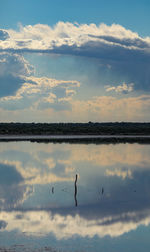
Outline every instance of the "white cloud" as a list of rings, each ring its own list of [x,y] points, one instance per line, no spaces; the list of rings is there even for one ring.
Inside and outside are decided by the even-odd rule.
[[[20,31],[10,30],[5,30],[9,35],[6,39],[0,41],[0,51],[23,52],[36,52],[72,55],[97,58],[101,61],[101,65],[105,65],[108,71],[108,65],[110,73],[122,74],[126,83],[134,83],[135,89],[149,89],[150,71],[149,72],[150,56],[150,37],[143,38],[138,34],[118,24],[113,24],[109,26],[103,23],[99,25],[91,24],[82,24],[58,22],[53,28],[47,25],[40,24],[24,26],[26,27],[20,26]],[[129,88],[128,86],[124,92],[129,92]]]
[[[0,107],[6,110],[21,110],[25,108],[34,107],[49,108],[52,104],[53,109],[57,109],[58,105],[64,109],[70,108],[69,100],[76,92],[76,88],[80,86],[80,83],[77,81],[72,81],[58,80],[50,78],[44,77],[34,77],[34,70],[33,66],[28,63],[24,58],[24,57],[20,55],[15,53],[10,53],[4,52],[0,54],[0,87],[1,91],[0,96],[3,98],[0,98]]]
[[[109,86],[109,85],[105,87],[107,92],[114,91],[117,93],[122,93],[126,94],[132,92],[133,90],[134,84],[133,83],[127,84],[125,82],[121,85],[115,86]]]
[[[33,25],[35,26],[29,25],[24,27],[20,25],[20,29],[19,32],[12,30],[7,31],[10,37],[6,41],[2,41],[0,45],[2,49],[12,49],[17,50],[23,49],[28,50],[26,49],[33,50],[51,50],[57,47],[65,46],[66,45],[70,47],[75,46],[80,47],[87,43],[93,42],[96,46],[105,44],[109,45],[120,46],[131,49],[140,48],[140,42],[145,44],[145,48],[149,47],[149,42],[148,38],[144,39],[142,38],[136,33],[126,29],[120,25],[116,24],[109,26],[103,23],[98,26],[94,24],[80,24],[82,25],[65,22],[67,23],[62,22],[58,22],[53,28],[47,25],[39,24]],[[113,38],[119,39],[114,42]],[[134,40],[134,45],[132,44]]]
[[[5,40],[9,38],[9,36],[7,32],[3,29],[0,29],[0,40],[4,41]]]
[[[25,77],[24,75],[24,84],[17,90],[16,95],[12,96],[6,96],[0,99],[0,104],[1,108],[8,110],[18,110],[23,109],[28,107],[32,107],[40,109],[49,108],[57,109],[58,106],[63,109],[69,109],[70,105],[70,100],[72,96],[76,93],[75,89],[79,87],[80,83],[77,81],[70,81],[58,80],[45,77],[33,77],[35,76]]]
[[[18,89],[22,86],[25,81],[25,76],[29,76],[34,73],[34,69],[32,65],[31,65],[25,60],[23,56],[16,54],[3,52],[1,53],[0,54],[0,88],[1,92],[0,93],[0,97],[11,96],[9,95],[14,95]]]
[[[14,53],[2,52],[0,54],[0,76],[10,74],[16,76],[29,76],[34,74],[34,67],[27,62],[22,55]]]
[[[31,91],[31,95],[26,96],[26,90],[19,99],[19,95],[20,89],[16,96],[8,97],[0,100],[1,114],[1,121],[5,120],[14,121],[14,117],[16,121],[27,121],[31,122],[35,121],[42,122],[66,122],[70,121],[83,122],[94,121],[98,122],[119,121],[150,121],[150,115],[149,113],[150,109],[150,95],[141,95],[136,97],[118,98],[111,96],[101,96],[91,97],[91,99],[83,100],[79,100],[73,99],[67,95],[59,100],[54,97],[58,95],[53,93],[53,89],[49,89],[49,93],[43,95],[39,95]],[[23,114],[21,110],[20,112],[19,109],[23,109]],[[31,109],[27,109],[29,106]],[[31,89],[33,88],[31,85]],[[51,96],[50,94],[54,94]],[[68,84],[69,87],[69,81]]]
[[[72,119],[78,122],[80,117],[83,122],[86,121],[139,121],[149,121],[150,119],[149,111],[150,109],[150,95],[143,95],[135,97],[119,98],[118,98],[110,96],[96,96],[91,98],[86,101],[79,101],[81,100],[72,101]]]
[[[149,71],[149,56],[150,38],[141,38],[138,34],[119,25],[115,24],[108,26],[104,23],[97,26],[94,23],[89,25],[85,24],[80,25],[69,23],[59,22],[53,27],[46,25],[39,24],[32,26],[21,26],[19,31],[11,30],[1,30],[1,35],[0,46],[1,50],[0,57],[0,79],[1,97],[0,101],[1,115],[1,120],[5,120],[6,115],[13,120],[43,121],[47,121],[51,118],[56,121],[70,121],[74,120],[79,121],[111,121],[129,120],[136,121],[149,120],[149,96],[141,96],[124,99],[118,99],[110,96],[92,97],[86,101],[74,100],[72,98],[80,84],[77,80],[72,81],[58,80],[45,77],[34,77],[34,67],[27,62],[21,54],[22,51],[36,52],[36,51],[78,55],[80,56],[95,57],[103,62],[109,71],[125,71],[132,81],[128,81],[124,78],[125,82],[118,86],[112,85],[106,87],[107,92],[113,91],[116,93],[130,93],[138,88],[143,89],[149,89],[150,72]],[[24,115],[18,110],[24,110]],[[10,111],[14,111],[15,115]]]

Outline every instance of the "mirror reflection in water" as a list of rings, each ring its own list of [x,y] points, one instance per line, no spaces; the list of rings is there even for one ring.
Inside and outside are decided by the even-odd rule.
[[[0,239],[1,248],[9,248],[23,244],[25,246],[31,245],[32,248],[55,248],[55,252],[62,248],[62,251],[99,251],[103,249],[107,251],[142,251],[147,251],[149,245],[150,217],[150,145],[130,144],[101,144],[97,145],[93,144],[64,144],[21,142],[0,143],[0,230],[1,234]]]

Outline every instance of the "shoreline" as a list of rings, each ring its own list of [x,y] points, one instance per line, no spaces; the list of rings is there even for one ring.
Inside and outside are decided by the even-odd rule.
[[[61,143],[65,142],[72,143],[149,143],[150,145],[150,135],[0,135],[0,142],[17,141],[23,141],[42,142],[56,142]]]

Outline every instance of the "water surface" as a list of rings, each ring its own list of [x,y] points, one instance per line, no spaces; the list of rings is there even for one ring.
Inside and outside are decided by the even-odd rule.
[[[49,251],[51,247],[57,251],[141,251],[147,251],[150,246],[149,231],[150,233],[150,145],[130,144],[98,144],[69,144],[37,143],[25,142],[8,142],[0,143],[0,225],[0,248],[6,248],[13,249],[17,251],[42,249],[44,251]]]

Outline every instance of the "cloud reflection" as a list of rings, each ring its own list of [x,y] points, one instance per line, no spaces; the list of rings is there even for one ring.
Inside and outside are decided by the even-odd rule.
[[[149,157],[150,149],[149,145],[128,144],[110,145],[94,145],[62,144],[24,143],[18,142],[16,143],[5,143],[1,145],[0,162],[0,170],[1,174],[0,183],[0,222],[0,228],[9,231],[16,229],[29,235],[45,235],[52,233],[59,239],[68,238],[77,235],[84,237],[88,236],[93,237],[97,234],[100,238],[108,235],[112,237],[116,237],[135,229],[141,225],[150,225],[150,217],[149,213],[150,207],[150,168],[150,161]],[[79,174],[78,181],[78,206],[74,207],[74,182],[76,174]],[[54,193],[51,192],[54,187]],[[102,187],[104,189],[102,195]]]
[[[10,209],[16,207],[22,203],[32,192],[32,191],[31,187],[23,185],[23,182],[24,180],[20,173],[17,170],[15,166],[2,163],[0,163],[0,175],[1,173],[0,180],[0,208],[3,209]]]
[[[30,235],[37,236],[44,236],[53,233],[57,239],[65,239],[73,237],[74,235],[78,235],[81,237],[88,237],[92,238],[96,235],[100,237],[100,238],[104,237],[108,235],[111,237],[117,237],[133,230],[137,229],[141,224],[146,226],[150,224],[150,216],[148,211],[140,213],[129,213],[114,217],[110,216],[106,218],[101,218],[93,220],[87,220],[77,214],[74,216],[68,215],[64,216],[57,214],[53,216],[51,212],[41,211],[29,211],[25,212],[0,212],[0,219],[4,221],[2,226],[4,230],[9,231],[17,230],[23,233],[28,236]],[[128,218],[128,221],[125,220]]]

